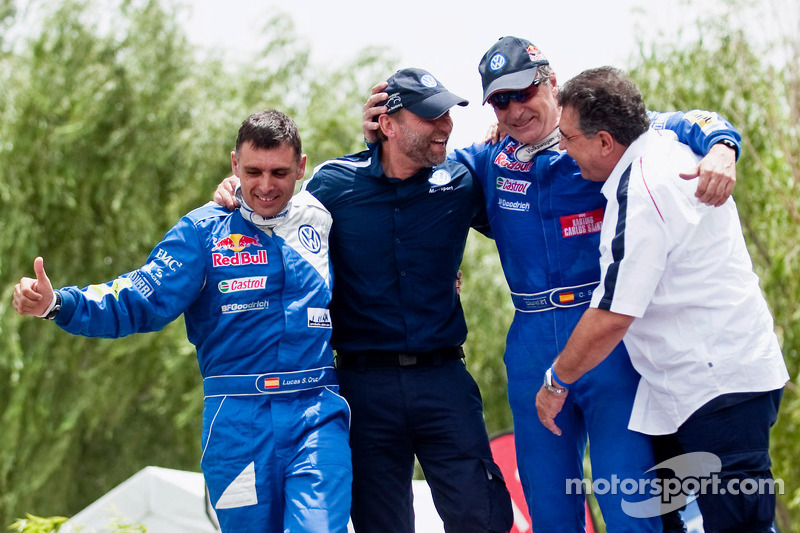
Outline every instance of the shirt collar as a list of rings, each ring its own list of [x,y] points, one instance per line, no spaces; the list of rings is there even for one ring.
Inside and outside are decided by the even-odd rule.
[[[521,144],[519,148],[517,148],[517,152],[529,156],[524,160],[529,160],[538,153],[550,150],[551,151],[558,151],[558,145],[560,141],[560,130],[556,127],[551,133],[540,142],[532,144]]]
[[[252,223],[267,234],[272,235],[273,230],[285,222],[292,204],[292,199],[290,199],[285,208],[278,214],[271,217],[264,217],[254,212],[247,204],[241,191],[241,186],[238,186],[235,192],[235,196],[240,204],[239,210],[242,217]]]
[[[382,147],[381,143],[378,143],[372,150],[370,156],[371,160],[369,168],[371,177],[381,179],[389,183],[409,182],[420,179],[427,180],[433,171],[442,165],[438,165],[435,167],[427,167],[420,170],[410,177],[403,180],[396,178],[387,176],[385,172],[380,159]]]
[[[602,186],[601,190],[604,195],[608,199],[615,195],[621,176],[630,165],[647,151],[649,146],[660,135],[654,130],[648,130],[630,144],[617,163],[606,181]]]

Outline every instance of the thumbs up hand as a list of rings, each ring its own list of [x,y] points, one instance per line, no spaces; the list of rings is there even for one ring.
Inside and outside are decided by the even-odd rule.
[[[23,277],[15,287],[12,303],[15,310],[21,315],[44,316],[47,312],[55,297],[52,285],[45,271],[43,257],[37,257],[34,261],[34,271],[36,278]]]

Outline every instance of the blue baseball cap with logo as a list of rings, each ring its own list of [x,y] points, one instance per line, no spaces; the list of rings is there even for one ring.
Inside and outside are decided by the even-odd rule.
[[[539,67],[550,64],[541,51],[529,41],[511,36],[507,36],[499,39],[484,55],[479,64],[479,71],[482,80],[484,105],[493,93],[503,90],[519,90],[528,88],[534,81]]]
[[[440,117],[455,105],[464,106],[468,105],[468,101],[450,92],[431,74],[423,69],[415,68],[407,68],[398,71],[387,80],[388,86],[384,90],[388,95],[388,99],[375,105],[386,105],[388,109],[387,114],[393,113],[401,109],[405,109],[426,120],[432,120]]]

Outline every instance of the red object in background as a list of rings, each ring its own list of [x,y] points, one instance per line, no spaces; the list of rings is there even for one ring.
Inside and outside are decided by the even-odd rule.
[[[514,513],[514,524],[510,533],[533,533],[532,526],[520,479],[518,474],[513,431],[493,437],[490,442],[493,457],[502,473],[511,496]],[[587,502],[585,507],[586,517],[586,533],[595,533],[594,525]]]

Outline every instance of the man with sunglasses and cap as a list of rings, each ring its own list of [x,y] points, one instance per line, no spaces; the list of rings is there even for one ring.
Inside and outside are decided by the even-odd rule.
[[[356,533],[414,532],[412,480],[416,455],[432,492],[434,503],[448,533],[509,532],[513,522],[511,500],[500,471],[492,457],[477,384],[466,369],[462,347],[468,331],[455,283],[470,226],[487,232],[482,189],[464,165],[447,159],[446,145],[453,127],[449,108],[469,103],[446,89],[430,72],[415,68],[405,68],[389,77],[385,101],[387,111],[375,120],[380,141],[365,151],[322,163],[303,186],[329,210],[333,218],[330,246],[334,282],[331,315],[340,391],[352,408],[350,439],[353,459],[353,499],[351,517]],[[231,205],[223,181],[214,197],[218,202]]]
[[[487,51],[479,65],[485,101],[493,105],[501,127],[509,134],[497,144],[478,144],[455,152],[450,157],[466,165],[483,188],[488,218],[517,311],[508,335],[504,358],[508,375],[508,393],[513,415],[519,474],[535,531],[584,531],[584,492],[570,489],[569,481],[583,479],[582,464],[588,437],[591,441],[592,470],[595,479],[651,479],[644,472],[654,465],[650,439],[626,428],[639,378],[622,346],[570,391],[568,403],[557,420],[564,433],[558,438],[539,423],[534,398],[546,371],[562,348],[589,301],[600,277],[598,243],[606,202],[598,185],[582,179],[576,163],[558,148],[560,111],[556,98],[556,77],[543,53],[527,40],[505,36]],[[697,192],[704,202],[718,206],[730,195],[735,179],[731,178],[740,137],[733,127],[712,112],[650,114],[653,127],[675,129],[681,140],[698,153],[710,153],[697,167],[701,177]],[[596,495],[609,531],[661,531],[660,518],[632,518],[622,511],[622,498],[636,502],[637,496],[613,491]],[[383,111],[379,103],[386,98],[379,83],[364,108],[364,135],[372,141],[372,118]],[[552,381],[550,388],[556,392],[560,385]]]

